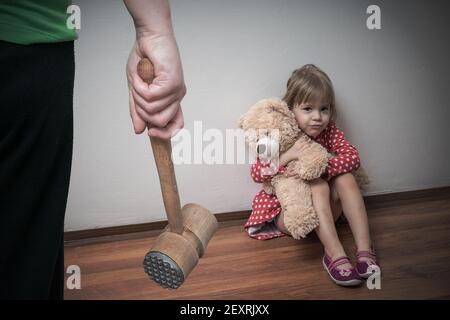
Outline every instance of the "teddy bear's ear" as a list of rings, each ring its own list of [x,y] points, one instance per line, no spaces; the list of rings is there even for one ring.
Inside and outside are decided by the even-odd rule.
[[[270,110],[273,112],[278,112],[284,115],[285,116],[290,117],[292,116],[292,112],[289,108],[287,104],[282,100],[278,98],[273,98],[267,100],[269,107],[270,105]]]
[[[239,128],[246,130],[248,129],[248,126],[252,126],[252,122],[256,120],[256,115],[261,113],[257,111],[260,109],[262,99],[248,109],[249,110],[239,118],[238,123]]]
[[[237,122],[238,127],[241,128],[242,128],[242,121],[243,123],[242,117],[240,117]]]
[[[238,127],[242,129],[244,129],[246,117],[246,114],[245,114],[241,116],[238,121]]]

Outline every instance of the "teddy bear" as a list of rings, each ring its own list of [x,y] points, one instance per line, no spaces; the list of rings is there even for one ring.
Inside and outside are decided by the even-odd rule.
[[[311,191],[308,181],[321,177],[326,171],[328,160],[331,156],[324,147],[314,141],[299,128],[294,115],[285,102],[278,98],[271,98],[258,101],[243,115],[239,118],[238,125],[244,132],[245,139],[251,151],[256,152],[260,160],[271,164],[268,169],[272,168],[276,174],[278,168],[276,161],[281,153],[289,149],[298,140],[301,147],[298,160],[290,161],[287,165],[287,173],[275,175],[269,182],[265,182],[263,186],[266,193],[276,195],[283,211],[285,226],[294,239],[304,238],[319,225],[319,218],[313,206]],[[363,191],[368,183],[368,178],[362,168],[355,175],[358,184]],[[338,197],[335,191],[332,195],[333,201],[338,201]]]

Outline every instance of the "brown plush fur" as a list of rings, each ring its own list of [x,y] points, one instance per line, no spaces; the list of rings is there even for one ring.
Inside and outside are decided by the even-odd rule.
[[[279,133],[278,140],[281,153],[289,149],[299,138],[303,142],[298,160],[292,161],[287,165],[288,171],[297,174],[294,176],[278,175],[271,179],[271,183],[264,183],[264,190],[270,194],[274,192],[277,196],[284,213],[284,224],[294,238],[299,239],[304,237],[319,225],[319,220],[312,203],[311,191],[308,181],[318,178],[325,172],[330,154],[319,144],[313,141],[299,129],[294,115],[285,102],[278,98],[263,99],[251,107],[239,120],[239,127],[244,130],[246,140],[252,150],[256,150],[256,145],[259,139],[264,135],[268,136],[271,130],[278,129]],[[368,181],[366,174],[362,169],[356,181]]]

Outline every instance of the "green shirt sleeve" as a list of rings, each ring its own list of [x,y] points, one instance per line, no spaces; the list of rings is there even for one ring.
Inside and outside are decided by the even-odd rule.
[[[0,40],[25,45],[39,43],[45,43],[71,41],[77,39],[77,34],[75,30],[71,29],[67,26],[67,20],[71,14],[67,14],[67,9],[71,4],[71,0],[0,0]]]

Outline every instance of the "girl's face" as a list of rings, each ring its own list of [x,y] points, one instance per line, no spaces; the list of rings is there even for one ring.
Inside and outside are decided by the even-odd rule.
[[[313,138],[317,137],[327,126],[330,120],[331,113],[329,104],[325,104],[321,101],[312,101],[310,102],[305,102],[298,104],[293,107],[293,112],[300,128],[309,136]]]

